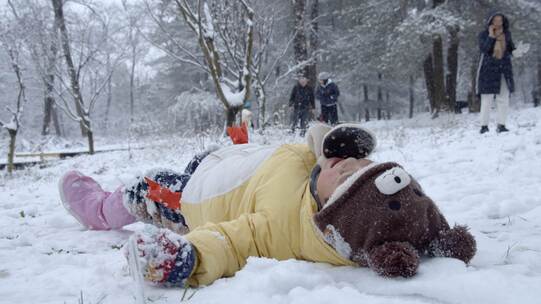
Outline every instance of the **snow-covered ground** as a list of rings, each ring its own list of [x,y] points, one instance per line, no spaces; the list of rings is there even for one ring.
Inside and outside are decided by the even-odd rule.
[[[337,267],[294,260],[282,261],[260,258],[250,258],[247,265],[233,277],[219,280],[210,286],[198,289],[190,301],[194,303],[373,303],[541,303],[541,122],[541,108],[516,110],[511,114],[508,125],[512,132],[496,135],[493,125],[489,134],[480,135],[476,114],[450,115],[432,121],[423,115],[411,120],[380,121],[366,123],[379,137],[379,145],[372,159],[379,161],[396,160],[418,179],[427,194],[435,200],[450,223],[468,224],[477,241],[478,253],[468,267],[458,260],[446,258],[423,259],[417,276],[407,279],[386,279],[365,268]],[[57,180],[67,169],[77,169],[96,178],[108,190],[112,190],[124,180],[139,172],[155,167],[182,168],[194,154],[216,139],[174,139],[143,143],[146,149],[105,153],[52,162],[45,168],[33,168],[16,172],[13,178],[0,178],[0,303],[79,303],[80,299],[85,303],[135,303],[135,285],[127,270],[126,261],[119,249],[133,230],[142,229],[142,224],[134,224],[121,231],[86,231],[62,207],[57,189]],[[184,290],[159,288],[146,285],[147,303],[179,303]],[[281,131],[269,130],[266,136],[254,135],[252,140],[261,143],[299,142],[302,138],[289,136]]]

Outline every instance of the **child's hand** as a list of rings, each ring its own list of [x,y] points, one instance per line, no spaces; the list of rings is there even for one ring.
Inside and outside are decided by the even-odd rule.
[[[186,279],[191,275],[195,262],[195,251],[190,243],[181,236],[166,229],[161,229],[151,226],[146,226],[144,231],[134,233],[129,239],[137,244],[136,248],[138,257],[138,262],[142,271],[142,275],[146,280],[156,284],[160,284],[168,286],[177,286],[184,287]],[[129,254],[126,258],[130,259]]]

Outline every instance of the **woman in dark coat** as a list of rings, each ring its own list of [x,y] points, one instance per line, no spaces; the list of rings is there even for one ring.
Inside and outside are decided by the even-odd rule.
[[[330,78],[330,74],[326,72],[321,72],[318,77],[319,79],[319,84],[316,91],[316,97],[320,100],[321,110],[321,117],[323,121],[329,124],[334,125],[338,124],[338,111],[337,106],[338,98],[340,94],[338,87]]]
[[[489,114],[492,101],[496,100],[498,110],[497,125],[497,132],[507,132],[508,130],[505,125],[509,103],[510,94],[514,92],[515,88],[513,75],[511,58],[515,47],[509,29],[509,23],[507,18],[501,13],[490,14],[487,20],[487,28],[479,34],[479,44],[481,55],[477,81],[477,94],[481,96],[481,129],[480,133],[484,133],[488,131]]]

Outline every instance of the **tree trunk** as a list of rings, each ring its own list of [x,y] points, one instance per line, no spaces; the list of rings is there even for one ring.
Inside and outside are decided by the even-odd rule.
[[[368,122],[370,119],[369,103],[368,94],[368,86],[365,84],[363,84],[363,93],[365,109],[365,120]]]
[[[44,118],[42,131],[42,135],[47,135],[50,133],[50,129],[51,119],[54,121],[54,125],[56,133],[59,137],[61,135],[61,131],[59,126],[58,119],[55,106],[54,89],[55,76],[56,62],[56,58],[58,51],[55,39],[51,39],[49,47],[50,52],[47,57],[47,75],[44,76],[43,80],[45,88],[44,104],[45,108],[44,113]],[[54,28],[55,32],[57,29],[55,26]]]
[[[382,74],[380,73],[378,73],[378,78],[377,97],[377,120],[381,120],[382,118],[382,106],[383,100],[381,84],[382,82]]]
[[[537,66],[537,87],[535,96],[534,100],[538,100],[537,101],[534,105],[535,107],[539,106],[539,101],[541,98],[541,44],[538,45],[538,49]]]
[[[107,94],[106,105],[104,121],[104,128],[106,132],[108,128],[108,123],[110,110],[112,101],[112,81],[113,75],[111,74],[107,81]],[[107,58],[107,68],[109,71],[112,67],[111,66],[110,60],[110,56],[108,53]]]
[[[294,41],[294,56],[296,64],[306,61],[308,57],[306,37],[304,27],[304,22],[305,8],[306,0],[293,0],[293,7],[295,18],[294,28],[295,32]],[[299,77],[302,76],[308,77],[308,68],[309,67],[305,66],[298,70],[297,74]]]
[[[265,128],[266,108],[266,94],[264,86],[259,82],[259,77],[256,86],[256,95],[258,102],[258,125],[257,127],[262,130],[266,129]]]
[[[89,154],[94,154],[94,145],[93,132],[91,128],[90,127],[87,131],[87,135],[89,148]]]
[[[446,0],[433,0],[433,8],[435,8],[440,5],[444,4]]]
[[[41,135],[45,136],[49,134],[49,126],[51,122],[52,114],[52,104],[47,93],[48,92],[45,92],[44,105],[44,116]]]
[[[459,31],[459,27],[454,27],[450,29],[450,35],[448,51],[447,56],[447,69],[446,88],[447,94],[446,92],[447,106],[449,111],[453,111],[455,107],[456,103],[456,97],[458,66],[458,59],[459,39],[458,35]]]
[[[50,126],[53,121],[56,134],[60,136],[61,132],[59,127],[57,115],[55,105],[55,100],[53,91],[54,89],[54,82],[55,74],[50,74],[45,76],[44,109],[44,117],[42,129],[42,133],[41,134],[45,136],[50,134]]]
[[[58,114],[58,111],[56,107],[56,104],[53,103],[52,106],[52,113],[51,111],[54,127],[55,127],[56,135],[61,137],[64,132],[62,127],[60,121]]]
[[[413,76],[411,75],[410,74],[409,85],[409,117],[410,119],[413,118],[414,108],[415,97],[414,94],[414,88],[415,80]]]
[[[14,159],[16,142],[17,130],[8,129],[9,137],[10,135],[10,140],[8,154],[8,159],[7,170],[9,174],[10,175],[11,175],[14,169]]]
[[[319,8],[319,0],[312,0],[311,10],[310,15],[310,23],[309,46],[309,52],[313,62],[307,67],[309,83],[315,88],[317,84],[317,59],[315,55],[319,48],[318,26]]]
[[[136,49],[133,45],[132,47],[132,51],[130,75],[130,123],[132,123],[134,118],[134,85],[135,75],[136,55]]]
[[[72,59],[67,28],[65,22],[63,11],[63,0],[52,0],[55,16],[56,27],[60,30],[61,44],[63,49],[69,76],[70,78],[70,83],[78,115],[80,118],[80,123],[82,134],[88,137],[89,147],[89,153],[92,154],[94,153],[91,125],[87,115],[84,110],[84,103],[77,73]]]
[[[390,120],[392,115],[391,112],[392,110],[392,106],[390,102],[390,94],[387,90],[386,95],[386,100],[387,116],[387,120]]]
[[[430,109],[431,113],[435,108],[434,91],[433,58],[432,54],[429,54],[425,60],[423,66],[426,84],[427,96],[429,101]]]
[[[445,97],[445,78],[444,73],[443,50],[442,36],[435,34],[432,38],[432,53],[426,58],[423,66],[424,70],[428,96],[433,119],[439,115],[440,108],[444,101]],[[433,9],[445,3],[445,0],[433,0],[432,5]]]
[[[237,115],[241,109],[242,108],[236,107],[230,107],[226,109],[226,120],[227,126],[232,126],[234,125],[236,121]]]
[[[478,60],[475,60],[472,64],[471,66],[470,73],[471,80],[470,85],[470,89],[468,93],[468,102],[469,112],[473,113],[475,112],[479,112],[480,110],[480,100],[478,96],[477,95],[476,89],[477,83],[477,78]]]
[[[433,68],[434,68],[433,72],[434,90],[433,89],[434,97],[435,109],[433,109],[433,117],[437,117],[442,107],[445,103],[445,92],[444,71],[443,48],[443,44],[441,35],[435,35],[433,38],[433,61],[434,59]]]

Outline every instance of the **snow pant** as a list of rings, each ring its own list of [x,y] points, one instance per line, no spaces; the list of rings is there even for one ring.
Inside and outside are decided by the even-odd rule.
[[[308,122],[310,118],[310,114],[308,109],[300,108],[294,108],[292,115],[291,129],[293,133],[294,132],[299,121],[300,121],[301,136],[303,136],[306,131]]]
[[[211,152],[208,151],[197,155],[192,159],[186,167],[183,173],[162,169],[156,169],[148,171],[144,176],[137,177],[131,185],[126,185],[124,189],[123,203],[130,214],[134,216],[137,220],[156,225],[156,226],[170,229],[181,234],[187,233],[189,229],[181,212],[181,208],[175,209],[169,208],[162,202],[154,201],[148,197],[151,186],[149,183],[156,182],[161,188],[161,192],[167,191],[173,194],[176,193],[181,194],[188,182],[191,176],[195,171],[201,162]]]
[[[322,105],[321,106],[321,110],[322,120],[327,123],[332,125],[336,125],[338,122],[338,115],[337,104],[336,104],[328,106]]]
[[[506,125],[506,119],[509,106],[510,93],[505,79],[502,74],[499,94],[481,94],[481,126],[488,126],[491,107],[493,101],[496,101],[497,109],[497,123],[501,125]]]

